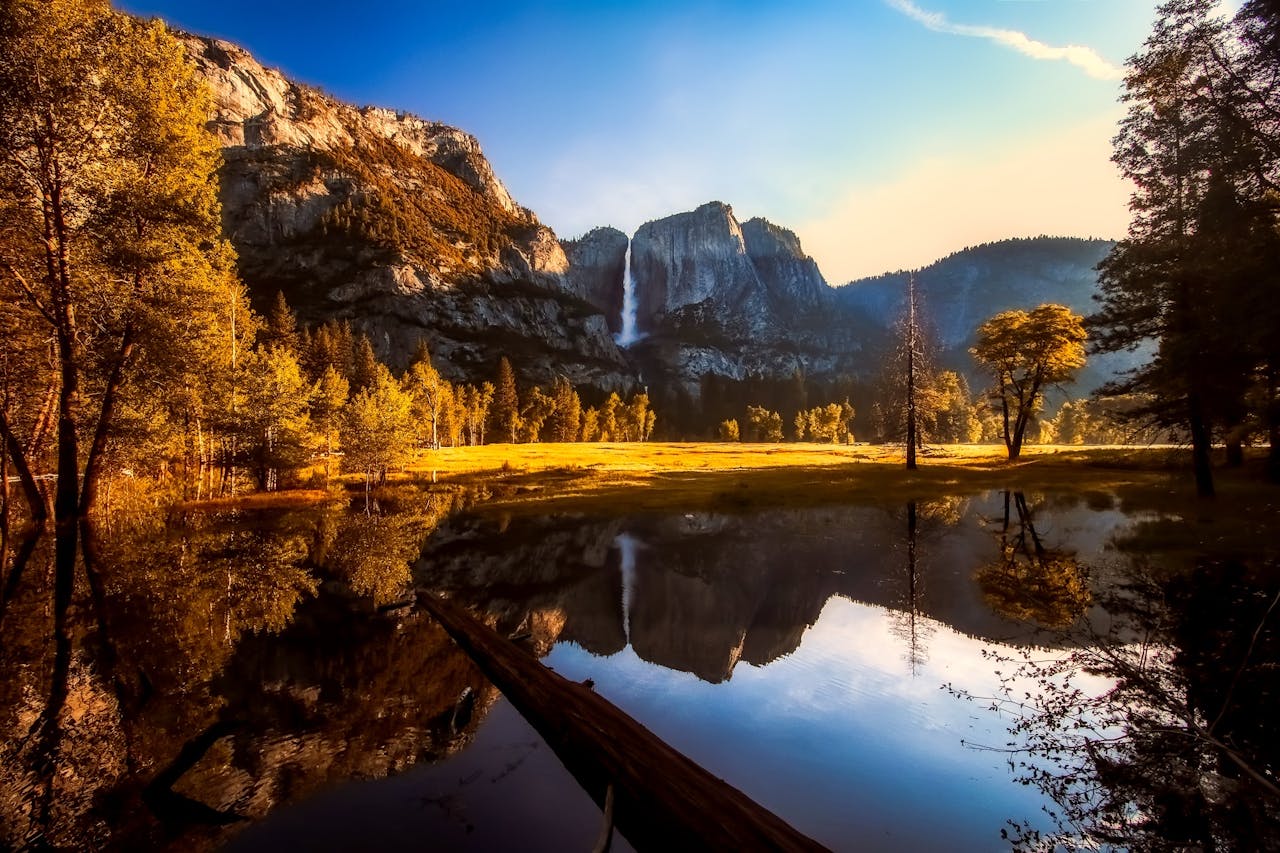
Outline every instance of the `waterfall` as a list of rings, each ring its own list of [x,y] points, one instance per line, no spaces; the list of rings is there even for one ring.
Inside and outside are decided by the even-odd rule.
[[[632,246],[629,239],[624,261],[623,292],[623,301],[621,317],[621,331],[615,335],[615,342],[622,347],[627,347],[639,340],[643,336],[638,333],[636,324],[637,318],[637,303],[631,267],[632,255]]]
[[[638,540],[626,533],[622,533],[615,538],[614,543],[620,553],[620,569],[622,585],[623,628],[626,641],[630,645],[630,615],[635,593],[635,562]]]

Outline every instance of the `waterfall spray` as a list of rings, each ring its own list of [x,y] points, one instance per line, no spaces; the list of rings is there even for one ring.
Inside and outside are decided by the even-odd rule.
[[[615,341],[619,346],[627,347],[639,340],[642,336],[637,331],[637,302],[631,266],[632,256],[632,245],[629,239],[624,261],[623,292],[623,301],[621,319],[621,330],[615,337]]]
[[[623,629],[627,643],[630,644],[630,616],[635,594],[635,573],[636,553],[639,542],[627,533],[621,533],[614,539],[614,544],[620,551],[620,567],[622,586]]]

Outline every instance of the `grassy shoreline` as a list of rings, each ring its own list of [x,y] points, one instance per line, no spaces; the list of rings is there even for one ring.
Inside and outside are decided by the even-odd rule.
[[[485,483],[490,494],[475,510],[513,514],[559,512],[647,512],[677,508],[738,510],[769,506],[801,507],[844,502],[894,502],[1007,488],[1018,490],[1067,489],[1087,494],[1176,489],[1177,464],[1169,449],[1090,449],[1036,448],[1014,463],[1006,460],[1003,448],[991,446],[957,446],[932,449],[915,472],[905,471],[901,447],[776,444],[655,443],[584,445],[489,445],[482,447],[445,449],[409,469],[410,478],[434,477],[438,482]]]
[[[418,484],[471,490],[476,496],[474,511],[514,514],[561,512],[647,512],[680,509],[742,510],[770,506],[799,507],[848,502],[892,503],[1002,489],[1115,496],[1140,506],[1197,513],[1213,505],[1215,514],[1247,507],[1255,511],[1280,503],[1280,490],[1264,482],[1259,472],[1261,456],[1240,470],[1218,469],[1219,501],[1197,501],[1189,471],[1189,450],[1173,447],[1116,447],[1036,446],[1025,449],[1020,460],[1009,462],[1001,445],[954,445],[929,448],[916,471],[905,471],[901,445],[654,443],[496,444],[423,451],[407,468],[392,477],[392,485]],[[311,504],[340,498],[333,490],[303,488],[186,505],[190,509]],[[360,478],[348,475],[333,482],[344,498],[362,489]]]

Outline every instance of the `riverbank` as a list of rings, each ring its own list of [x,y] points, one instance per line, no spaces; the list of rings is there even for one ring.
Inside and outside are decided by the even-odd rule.
[[[1177,492],[1184,452],[1176,448],[1119,448],[1039,447],[1026,450],[1020,460],[1009,462],[1001,446],[959,445],[933,448],[920,457],[918,470],[906,471],[901,446],[793,444],[636,443],[632,444],[531,444],[449,448],[427,453],[404,474],[411,479],[461,483],[486,487],[485,510],[508,512],[648,510],[776,505],[804,506],[840,501],[896,501],[994,489],[1061,489],[1112,494],[1134,489]]]
[[[1263,450],[1240,469],[1217,469],[1218,498],[1197,499],[1190,473],[1189,451],[1179,448],[1041,446],[1025,449],[1021,459],[1010,462],[1001,446],[963,445],[931,448],[914,471],[906,471],[901,446],[789,444],[650,443],[646,444],[492,445],[431,451],[401,476],[407,481],[470,490],[472,512],[511,517],[565,513],[609,515],[703,511],[740,512],[779,507],[798,508],[839,504],[898,504],[1002,490],[1072,496],[1099,507],[1116,506],[1127,512],[1151,512],[1165,520],[1145,528],[1160,539],[1159,547],[1192,553],[1272,542],[1280,543],[1280,490],[1262,478]]]
[[[1205,537],[1257,539],[1277,531],[1270,519],[1280,515],[1280,489],[1265,482],[1260,471],[1265,451],[1258,451],[1242,469],[1216,469],[1219,498],[1210,502],[1195,498],[1188,450],[1175,447],[1117,447],[1037,446],[1026,448],[1018,461],[1009,462],[1001,445],[956,445],[931,447],[920,457],[917,471],[905,471],[902,446],[864,445],[705,443],[652,443],[496,444],[423,451],[374,495],[408,485],[467,492],[465,503],[475,512],[518,516],[563,512],[601,515],[701,510],[730,512],[772,507],[802,507],[846,503],[901,503],[996,490],[1072,494],[1099,505],[1118,501],[1126,506],[1206,521],[1203,525],[1171,531],[1196,545]],[[329,489],[301,489],[183,505],[187,510],[224,509],[231,503],[246,507],[304,505],[349,497],[362,490],[363,480],[351,475],[335,479]]]

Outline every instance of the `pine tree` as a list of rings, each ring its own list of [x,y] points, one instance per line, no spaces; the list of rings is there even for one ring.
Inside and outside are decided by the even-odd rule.
[[[263,345],[285,349],[296,357],[303,353],[296,315],[288,304],[282,291],[277,291],[274,301],[266,316],[266,322],[262,332],[261,341]]]
[[[1128,350],[1149,339],[1157,340],[1157,356],[1126,380],[1107,389],[1113,393],[1150,392],[1149,415],[1164,424],[1180,426],[1190,434],[1197,492],[1205,497],[1214,493],[1210,454],[1215,430],[1230,434],[1245,415],[1243,398],[1258,381],[1256,365],[1270,363],[1265,344],[1279,318],[1268,295],[1275,285],[1277,260],[1272,209],[1265,196],[1275,190],[1280,151],[1280,113],[1275,108],[1276,60],[1257,49],[1267,40],[1266,15],[1259,19],[1252,4],[1241,12],[1234,29],[1219,18],[1212,0],[1171,0],[1159,7],[1157,22],[1142,50],[1130,60],[1123,99],[1128,111],[1115,142],[1114,161],[1137,188],[1131,200],[1132,220],[1128,234],[1099,266],[1103,308],[1091,321],[1099,351]],[[1273,381],[1269,401],[1276,401]]]
[[[511,443],[516,443],[519,427],[521,405],[513,368],[506,356],[502,356],[499,361],[492,412],[495,425],[500,434],[505,438],[509,436]]]
[[[348,401],[349,395],[349,383],[332,365],[328,365],[320,377],[312,387],[310,401],[310,412],[311,420],[320,439],[320,446],[324,453],[326,483],[331,475],[330,460],[333,454],[334,440],[341,425],[342,412]]]
[[[582,415],[581,399],[566,376],[558,376],[553,384],[552,393],[554,407],[549,426],[552,439],[557,442],[576,442],[579,433]]]
[[[353,337],[352,348],[352,365],[350,377],[350,383],[354,392],[358,392],[370,387],[380,374],[378,368],[382,367],[373,350],[370,339],[365,334],[357,334]]]

